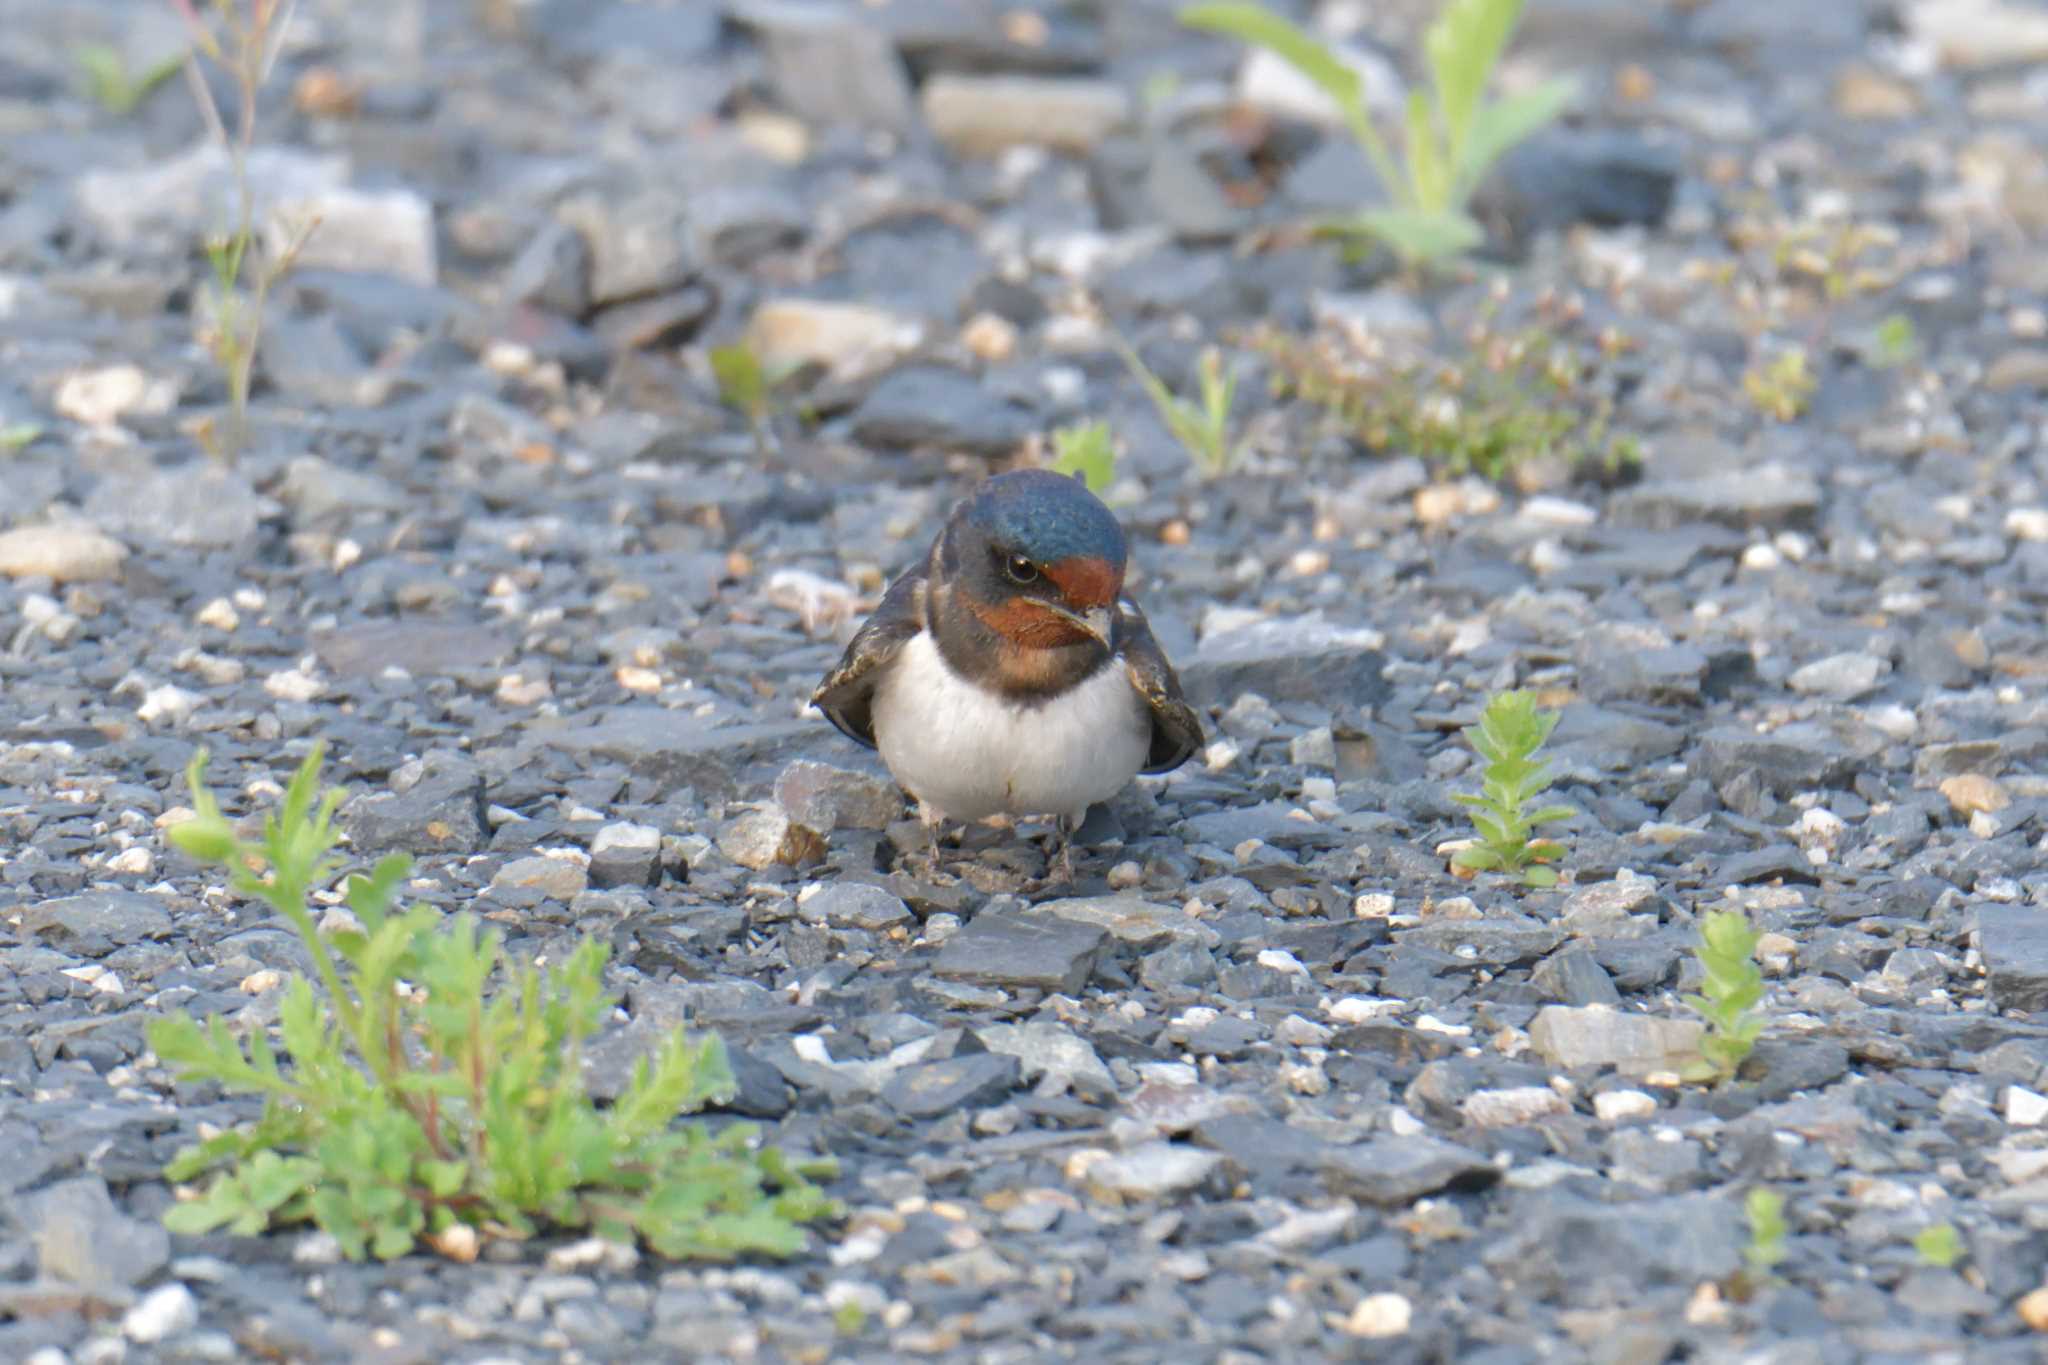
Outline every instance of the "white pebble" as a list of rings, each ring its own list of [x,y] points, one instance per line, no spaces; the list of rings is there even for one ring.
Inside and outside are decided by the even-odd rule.
[[[2016,1126],[2039,1126],[2044,1120],[2048,1120],[2048,1098],[2034,1091],[2015,1085],[2009,1085],[2004,1092],[2004,1106],[2007,1123]]]
[[[1405,1335],[1409,1331],[1412,1320],[1412,1305],[1405,1296],[1394,1292],[1380,1292],[1363,1297],[1344,1321],[1344,1331],[1360,1338],[1381,1339]]]
[[[123,1333],[137,1343],[157,1343],[185,1332],[198,1323],[198,1305],[193,1295],[183,1284],[174,1282],[154,1289],[124,1315],[122,1325]]]
[[[1599,1093],[1594,1098],[1595,1115],[1603,1121],[1610,1122],[1650,1117],[1659,1107],[1655,1099],[1643,1091],[1626,1089]]]
[[[319,697],[325,690],[325,683],[301,669],[294,668],[280,671],[267,677],[264,682],[264,691],[276,699],[302,703],[309,702]]]
[[[2028,507],[2011,509],[2004,518],[2003,527],[2005,533],[2022,540],[2038,542],[2048,540],[2048,509]]]

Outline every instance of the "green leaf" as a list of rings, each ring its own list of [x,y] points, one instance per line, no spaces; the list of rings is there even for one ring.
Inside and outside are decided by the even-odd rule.
[[[43,425],[31,422],[0,425],[0,455],[12,455],[33,443],[45,432]]]
[[[1426,97],[1421,90],[1411,90],[1406,105],[1405,130],[1405,152],[1413,208],[1425,213],[1440,215],[1452,209],[1447,156],[1439,148],[1433,113]]]
[[[1464,145],[1473,120],[1479,109],[1487,80],[1503,54],[1523,9],[1523,0],[1449,0],[1425,34],[1424,47],[1450,147],[1454,153]]]
[[[1055,472],[1080,477],[1092,492],[1101,494],[1114,482],[1117,460],[1112,432],[1107,422],[1098,421],[1061,427],[1052,433],[1054,457],[1051,467]]]
[[[1522,870],[1522,879],[1525,884],[1537,888],[1555,887],[1559,880],[1559,873],[1553,868],[1537,863]]]
[[[167,837],[174,846],[194,860],[203,864],[215,865],[228,862],[238,842],[232,828],[217,812],[207,816],[196,816],[172,826],[167,832]]]
[[[1570,80],[1556,79],[1506,99],[1490,103],[1478,111],[1466,139],[1456,145],[1456,198],[1461,202],[1468,197],[1502,155],[1539,130],[1556,120],[1576,94],[1576,86]]]
[[[1459,255],[1484,243],[1485,234],[1476,222],[1462,212],[1389,208],[1369,210],[1360,214],[1357,220],[1362,228],[1396,252],[1405,262],[1426,264]]]
[[[1539,808],[1523,817],[1531,827],[1565,820],[1575,817],[1578,813],[1576,808],[1565,805],[1552,805]]]
[[[1453,861],[1456,866],[1475,871],[1487,871],[1500,870],[1505,866],[1501,854],[1480,845],[1460,850],[1454,856]]]
[[[769,393],[769,381],[764,367],[755,351],[743,342],[712,348],[708,357],[721,401],[756,422],[765,414]]]
[[[1230,37],[1272,51],[1307,77],[1344,109],[1357,109],[1362,100],[1359,74],[1337,58],[1330,48],[1285,18],[1257,3],[1215,3],[1193,4],[1179,11],[1180,22],[1189,27]]]
[[[1965,1254],[1959,1235],[1953,1225],[1941,1222],[1922,1229],[1913,1239],[1913,1245],[1923,1264],[1942,1269],[1952,1268]]]
[[[345,886],[345,901],[367,931],[373,933],[380,928],[388,913],[398,887],[411,872],[411,859],[405,854],[393,853],[380,860],[369,876],[352,876]]]

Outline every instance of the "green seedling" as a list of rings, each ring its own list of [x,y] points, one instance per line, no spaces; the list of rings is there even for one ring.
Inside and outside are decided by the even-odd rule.
[[[1558,117],[1575,92],[1570,81],[1552,81],[1515,96],[1488,101],[1484,92],[1521,16],[1524,0],[1449,0],[1424,37],[1430,91],[1411,90],[1405,112],[1403,154],[1399,164],[1366,107],[1361,79],[1330,47],[1263,5],[1234,2],[1194,4],[1180,12],[1183,23],[1270,50],[1308,77],[1336,103],[1351,135],[1367,157],[1392,203],[1389,207],[1364,211],[1334,229],[1349,233],[1361,232],[1389,246],[1406,264],[1424,264],[1463,254],[1483,242],[1484,232],[1465,209],[1474,189],[1503,154]]]
[[[768,366],[752,346],[742,341],[711,349],[707,356],[720,401],[746,418],[758,450],[765,454],[769,443],[772,422],[792,381],[804,370],[801,365]]]
[[[1459,794],[1454,799],[1472,809],[1471,820],[1480,837],[1477,843],[1456,853],[1453,864],[1469,872],[1498,871],[1518,877],[1526,886],[1545,887],[1556,885],[1559,876],[1551,865],[1565,850],[1556,841],[1529,838],[1535,827],[1571,817],[1577,811],[1561,804],[1530,809],[1530,804],[1551,786],[1547,762],[1534,757],[1557,723],[1557,713],[1540,711],[1532,692],[1510,691],[1492,696],[1482,713],[1479,725],[1465,728],[1464,736],[1486,763],[1480,795]]]
[[[1056,429],[1052,435],[1054,455],[1051,467],[1054,471],[1072,476],[1079,475],[1091,492],[1101,495],[1114,482],[1117,459],[1113,435],[1107,422],[1097,421],[1066,426]]]
[[[1784,1215],[1784,1197],[1775,1191],[1762,1187],[1751,1188],[1745,1199],[1744,1210],[1751,1238],[1742,1253],[1751,1276],[1767,1280],[1776,1267],[1784,1261],[1788,1253],[1785,1244],[1788,1228]]]
[[[235,459],[248,443],[248,407],[262,335],[265,299],[290,271],[318,223],[312,219],[289,226],[280,243],[261,244],[248,162],[255,143],[258,93],[267,82],[282,49],[297,0],[171,0],[187,26],[188,44],[181,64],[209,133],[228,155],[235,192],[234,222],[206,240],[211,318],[208,348],[228,383],[229,409],[225,430],[208,424],[200,439],[218,459]],[[202,69],[202,61],[221,69],[236,86],[239,112],[232,132],[225,122]]]
[[[1902,313],[1888,315],[1878,326],[1875,333],[1874,363],[1883,368],[1898,368],[1911,362],[1918,355],[1919,345],[1916,330],[1910,317]]]
[[[89,96],[113,117],[125,117],[169,78],[177,73],[184,61],[183,54],[174,55],[138,73],[131,71],[119,49],[107,44],[87,43],[74,48],[73,56],[85,81]]]
[[[1952,1224],[1940,1223],[1923,1228],[1914,1238],[1913,1245],[1922,1264],[1932,1268],[1952,1269],[1965,1255],[1959,1235]]]
[[[1450,477],[1473,472],[1498,483],[1526,465],[1555,460],[1572,469],[1595,468],[1611,477],[1640,462],[1641,449],[1634,437],[1614,431],[1617,377],[1610,362],[1629,347],[1626,339],[1609,332],[1590,345],[1578,345],[1547,324],[1510,332],[1496,329],[1489,319],[1473,330],[1465,353],[1451,358],[1367,352],[1359,340],[1335,331],[1304,339],[1269,328],[1254,334],[1249,343],[1269,364],[1275,397],[1296,399],[1321,410],[1337,431],[1371,450],[1413,454]]]
[[[40,424],[25,422],[0,427],[0,454],[11,455],[27,447],[43,434],[44,429]]]
[[[1754,366],[1744,374],[1742,382],[1745,395],[1759,412],[1780,422],[1792,422],[1804,414],[1817,387],[1817,381],[1808,368],[1807,353],[1803,347],[1792,346],[1782,349],[1768,365]]]
[[[1204,478],[1226,474],[1237,465],[1242,448],[1232,432],[1232,412],[1239,377],[1215,346],[1205,347],[1197,361],[1198,402],[1173,394],[1122,337],[1111,337],[1124,362],[1155,407],[1164,425],[1186,452]]]
[[[677,1125],[675,1120],[735,1091],[721,1039],[670,1033],[606,1110],[586,1097],[581,1068],[584,1045],[613,1008],[601,985],[607,948],[589,937],[549,969],[508,961],[497,929],[481,932],[473,915],[393,907],[410,862],[394,854],[345,884],[346,915],[330,909],[316,923],[309,903],[341,870],[333,821],[343,793],[319,791],[320,747],[314,747],[256,841],[244,837],[222,814],[205,785],[203,752],[187,771],[195,816],[170,830],[171,843],[200,862],[226,867],[233,891],[271,906],[292,928],[312,961],[318,986],[295,972],[284,989],[279,1013],[282,1057],[259,1026],[240,1038],[220,1014],[201,1022],[181,1013],[152,1021],[149,1044],[177,1077],[264,1097],[262,1116],[181,1150],[164,1171],[174,1183],[207,1180],[164,1214],[173,1232],[255,1234],[277,1225],[312,1222],[333,1236],[350,1258],[403,1256],[422,1240],[454,1258],[474,1256],[479,1233],[526,1238],[546,1227],[581,1229],[669,1256],[726,1259],[749,1254],[791,1255],[805,1246],[804,1223],[836,1211],[812,1179],[832,1173],[832,1163],[796,1160],[758,1142],[752,1126]]]
[[[1684,996],[1684,1003],[1703,1019],[1708,1029],[1700,1044],[1701,1059],[1686,1071],[1686,1079],[1696,1081],[1725,1081],[1733,1078],[1750,1053],[1764,1023],[1754,1010],[1764,993],[1762,973],[1754,958],[1759,937],[1744,915],[1736,911],[1712,911],[1702,917],[1694,953],[1704,975],[1700,992]]]

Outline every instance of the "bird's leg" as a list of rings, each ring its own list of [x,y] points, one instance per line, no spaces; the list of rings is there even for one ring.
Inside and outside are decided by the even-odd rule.
[[[926,866],[927,879],[935,882],[940,874],[940,830],[945,817],[937,808],[926,802],[920,800],[918,808],[919,819],[925,826],[929,838]]]
[[[1049,880],[1064,883],[1073,883],[1074,873],[1072,852],[1073,838],[1085,815],[1081,817],[1058,816],[1054,822],[1057,833],[1058,851],[1049,868]]]

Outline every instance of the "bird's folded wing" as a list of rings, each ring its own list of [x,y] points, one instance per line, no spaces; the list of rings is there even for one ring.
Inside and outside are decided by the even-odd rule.
[[[810,699],[843,734],[869,747],[875,747],[872,719],[873,694],[882,670],[925,625],[925,569],[921,566],[900,576],[888,589],[875,611],[851,640],[839,664],[824,678]]]
[[[1152,723],[1151,745],[1142,772],[1156,775],[1177,768],[1201,747],[1204,733],[1198,716],[1184,700],[1177,675],[1151,633],[1143,613],[1133,603],[1122,602],[1117,647],[1126,667],[1133,686],[1148,707]]]

